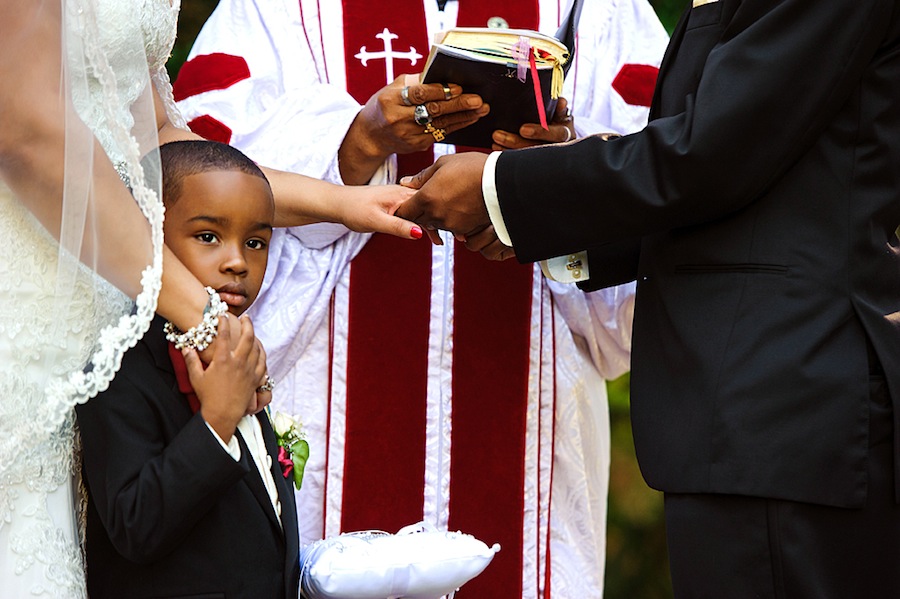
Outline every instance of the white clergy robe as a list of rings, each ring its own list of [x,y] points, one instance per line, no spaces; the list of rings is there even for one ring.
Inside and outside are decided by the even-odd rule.
[[[535,266],[488,262],[448,239],[445,246],[348,232],[337,225],[315,225],[275,232],[263,291],[250,313],[267,350],[270,372],[278,381],[273,406],[302,418],[312,450],[303,486],[297,497],[302,541],[307,542],[346,531],[372,529],[393,531],[423,518],[438,527],[463,531],[502,548],[488,568],[464,587],[468,596],[497,598],[602,597],[609,456],[609,425],[604,381],[628,369],[633,285],[588,294],[545,280]],[[490,16],[501,16],[512,26],[554,33],[569,2],[452,1],[443,15],[434,0],[221,0],[195,45],[174,87],[178,103],[195,132],[234,144],[262,164],[340,182],[336,153],[361,103],[394,76],[421,71],[432,34],[445,26],[484,26]],[[630,132],[643,126],[666,36],[646,0],[585,0],[575,61],[564,85],[580,135],[606,131]],[[401,159],[399,168],[411,172],[433,160],[430,154]],[[399,167],[392,157],[375,179],[393,180]],[[435,146],[435,153],[453,151],[452,147]]]

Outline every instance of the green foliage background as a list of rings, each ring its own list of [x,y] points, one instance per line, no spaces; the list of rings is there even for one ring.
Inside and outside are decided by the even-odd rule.
[[[608,523],[608,542],[605,599],[668,599],[673,596],[669,580],[661,494],[648,488],[641,477],[634,455],[633,439],[630,426],[629,377],[626,375],[608,384],[612,437],[612,455]],[[218,0],[183,0],[176,45],[168,65],[173,81],[188,54],[194,39],[208,16],[216,6]],[[688,0],[650,0],[665,27],[670,33]],[[570,598],[575,599],[599,599],[595,598]]]

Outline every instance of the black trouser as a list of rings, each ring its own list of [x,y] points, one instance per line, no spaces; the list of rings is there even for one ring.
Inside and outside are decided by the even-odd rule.
[[[782,500],[710,494],[665,494],[666,521],[674,596],[678,599],[853,599],[900,598],[900,508],[894,500],[892,409],[884,377],[874,372],[870,377],[870,432],[867,503],[863,509],[845,509]]]

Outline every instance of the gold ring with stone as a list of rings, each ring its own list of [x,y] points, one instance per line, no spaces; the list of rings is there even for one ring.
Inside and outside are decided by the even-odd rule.
[[[452,98],[452,94],[449,85],[445,84],[441,84],[444,95],[444,99],[448,101]]]
[[[425,132],[431,134],[436,142],[441,142],[445,139],[446,133],[446,129],[437,128],[433,125],[434,124],[430,122],[426,124]]]

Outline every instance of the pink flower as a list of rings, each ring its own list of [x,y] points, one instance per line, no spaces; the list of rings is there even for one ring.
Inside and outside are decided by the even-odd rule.
[[[278,451],[278,462],[281,467],[283,476],[287,479],[291,477],[294,465],[289,453],[283,446],[279,446]]]

